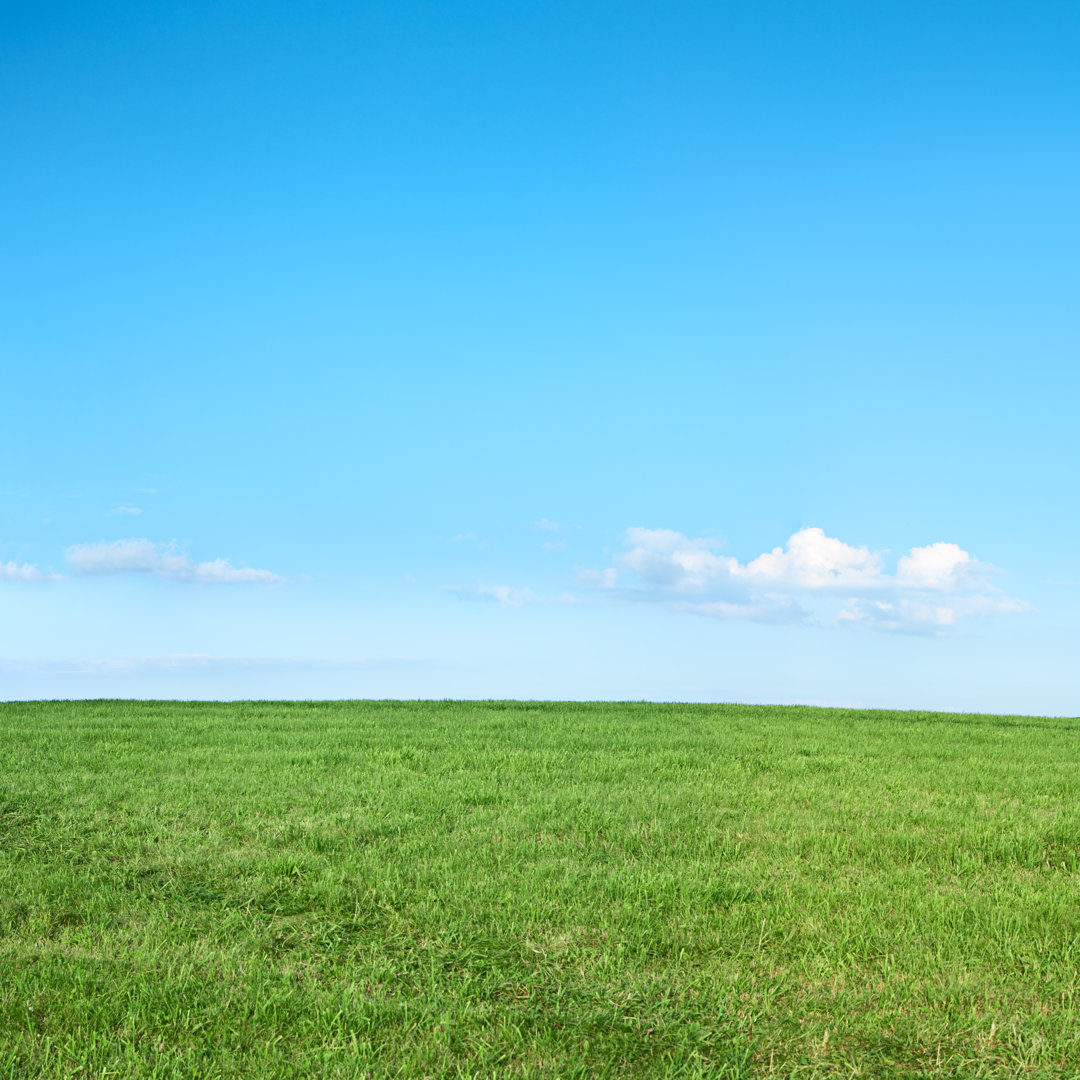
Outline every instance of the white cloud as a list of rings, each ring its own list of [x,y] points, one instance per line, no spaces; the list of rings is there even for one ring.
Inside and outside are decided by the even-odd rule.
[[[563,530],[564,526],[560,522],[551,520],[546,518],[542,518],[533,526],[537,531],[552,532],[557,532]]]
[[[838,539],[829,537],[819,528],[807,528],[798,531],[789,538],[787,549],[779,547],[757,557],[744,567],[738,567],[735,573],[751,581],[802,589],[845,588],[875,586],[881,583],[881,558],[864,547],[851,547]]]
[[[985,578],[993,573],[993,569],[973,558],[955,543],[937,542],[926,546],[911,549],[910,553],[898,560],[897,580],[912,587],[950,590],[968,587],[978,578]]]
[[[5,563],[0,563],[0,580],[9,580],[30,582],[51,581],[60,580],[63,575],[41,572],[35,564],[17,564],[12,561]]]
[[[143,514],[143,509],[124,505],[120,505],[107,512],[109,516],[137,516]]]
[[[791,535],[787,543],[741,564],[736,558],[717,553],[718,542],[707,538],[690,538],[674,530],[631,527],[624,534],[624,549],[613,558],[614,566],[580,572],[580,583],[608,591],[624,599],[652,601],[705,616],[775,622],[798,619],[871,625],[884,630],[942,633],[966,618],[1031,610],[1027,603],[1004,595],[990,583],[996,569],[979,561],[955,544],[939,542],[914,549],[898,560],[895,574],[886,571],[882,554],[827,536],[821,528],[804,528]]]
[[[68,547],[66,554],[68,563],[73,572],[81,575],[111,573],[146,573],[165,579],[203,583],[222,583],[279,582],[284,579],[269,570],[233,566],[228,559],[222,558],[200,563],[193,562],[186,553],[178,549],[175,543],[161,544],[145,539],[132,539],[96,542]]]
[[[558,541],[547,541],[542,544],[543,550],[550,552],[557,552],[565,550],[566,546],[565,542],[556,540]]]
[[[717,541],[709,539],[691,539],[673,530],[633,527],[626,530],[623,538],[629,549],[616,556],[616,563],[652,583],[665,585],[681,592],[705,592],[753,585],[772,588],[800,589],[829,589],[872,586],[881,582],[880,557],[863,548],[855,548],[827,535],[819,528],[802,529],[791,536],[786,549],[777,547],[742,566],[736,558],[716,554]]]

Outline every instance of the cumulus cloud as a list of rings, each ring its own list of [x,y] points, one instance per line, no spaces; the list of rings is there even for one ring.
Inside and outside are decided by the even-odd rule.
[[[281,582],[283,578],[268,570],[234,566],[227,558],[196,563],[173,542],[169,544],[156,543],[146,539],[131,539],[89,543],[68,547],[66,554],[67,562],[73,573],[81,575],[123,573],[146,573],[160,578],[189,582],[226,584],[260,582]]]
[[[623,534],[627,549],[616,556],[615,563],[651,582],[668,586],[678,591],[695,592],[723,589],[742,589],[751,586],[800,590],[863,588],[880,584],[882,579],[880,557],[864,547],[856,548],[828,536],[819,527],[799,530],[789,538],[787,548],[777,547],[742,566],[734,557],[715,554],[717,542],[710,539],[691,539],[673,530],[632,527]]]
[[[628,599],[658,602],[701,615],[772,622],[810,619],[846,623],[866,623],[882,630],[938,633],[947,631],[966,618],[1029,610],[1029,604],[1004,595],[991,582],[997,571],[953,543],[939,542],[912,549],[898,560],[895,572],[886,570],[883,554],[830,537],[820,528],[800,529],[783,544],[744,563],[717,551],[719,543],[709,538],[691,538],[674,530],[631,527],[624,532],[624,548],[613,558],[613,567],[581,571],[578,582]]]
[[[8,580],[29,582],[52,581],[59,580],[62,575],[41,572],[35,564],[17,564],[12,561],[5,563],[0,563],[0,580]]]
[[[874,587],[881,583],[881,558],[864,547],[852,547],[838,539],[829,537],[819,528],[805,528],[789,537],[787,548],[778,547],[757,557],[745,566],[736,568],[736,574],[750,581],[799,589],[842,589]]]
[[[898,560],[897,580],[908,586],[950,591],[972,587],[978,580],[985,580],[994,573],[994,569],[978,561],[956,544],[943,542],[937,542],[924,547],[914,548],[908,554]]]

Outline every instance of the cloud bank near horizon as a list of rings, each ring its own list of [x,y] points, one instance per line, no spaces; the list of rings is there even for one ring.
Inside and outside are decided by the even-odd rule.
[[[893,632],[943,633],[965,618],[1030,610],[1029,603],[1007,596],[992,583],[999,570],[975,558],[954,543],[940,542],[913,548],[898,560],[894,573],[886,570],[882,553],[849,545],[815,527],[797,530],[786,543],[743,564],[733,557],[717,553],[718,542],[707,538],[690,538],[675,530],[631,527],[623,535],[623,550],[614,555],[612,567],[581,572],[580,583],[622,598],[655,602],[704,616],[774,622],[818,619],[836,623],[862,623]]]
[[[798,529],[785,543],[744,562],[721,552],[719,542],[709,538],[694,538],[671,529],[634,526],[623,531],[622,546],[607,566],[579,571],[578,584],[592,590],[594,596],[658,604],[706,617],[773,623],[801,623],[821,625],[862,625],[889,632],[948,634],[967,620],[1034,610],[1028,602],[1009,596],[995,583],[1002,573],[955,544],[944,540],[913,548],[887,565],[887,553],[848,544],[816,527]],[[67,575],[40,570],[35,563],[0,562],[0,581],[42,582],[97,575],[140,574],[170,581],[198,584],[283,583],[284,577],[267,569],[238,566],[222,557],[198,563],[175,540],[164,544],[141,537],[77,544],[66,549]],[[564,589],[560,594],[539,593],[527,586],[479,581],[473,585],[442,586],[461,601],[484,601],[513,609],[543,604],[574,605],[582,598]]]
[[[285,579],[269,570],[234,566],[228,558],[220,558],[196,563],[174,541],[167,544],[157,543],[144,538],[132,538],[123,540],[95,542],[71,546],[66,551],[67,562],[73,574],[84,575],[127,573],[142,573],[169,580],[217,584],[252,583],[279,583]]]

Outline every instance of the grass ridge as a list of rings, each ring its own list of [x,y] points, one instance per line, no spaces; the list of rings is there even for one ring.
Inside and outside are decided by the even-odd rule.
[[[469,701],[187,702],[102,700],[0,703],[0,1076],[262,1077],[875,1076],[1080,1076],[1080,880],[1080,746],[1075,718],[678,703]]]

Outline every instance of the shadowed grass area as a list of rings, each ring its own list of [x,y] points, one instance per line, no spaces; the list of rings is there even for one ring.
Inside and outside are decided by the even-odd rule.
[[[252,1077],[928,1076],[1080,1076],[1080,724],[1077,720],[770,707],[492,702],[193,703],[98,701],[0,704],[0,1076]]]

